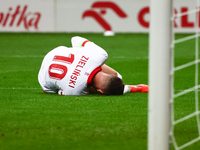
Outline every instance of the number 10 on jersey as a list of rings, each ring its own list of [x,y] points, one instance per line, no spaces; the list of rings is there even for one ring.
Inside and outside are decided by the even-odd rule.
[[[60,64],[53,63],[53,65],[52,63],[49,67],[49,71],[48,72],[50,77],[57,80],[62,80],[65,76],[66,75],[68,70],[67,66]],[[69,54],[69,56],[68,57],[64,56],[60,56],[56,55],[54,56],[53,61],[65,63],[71,65],[73,63],[74,59],[74,54]]]

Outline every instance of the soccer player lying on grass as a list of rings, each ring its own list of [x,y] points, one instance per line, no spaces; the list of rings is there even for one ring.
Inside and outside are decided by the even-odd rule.
[[[97,45],[90,41],[84,38],[76,36],[71,39],[72,47],[70,48],[64,46],[60,46],[54,49],[47,54],[44,58],[38,75],[38,79],[41,86],[45,94],[46,93],[57,93],[60,95],[83,95],[95,93],[101,93],[105,95],[121,95],[125,93],[132,92],[132,93],[137,92],[148,92],[148,86],[143,84],[139,85],[125,85],[122,80],[122,76],[116,71],[105,64],[104,64],[108,57],[108,55],[106,51]]]

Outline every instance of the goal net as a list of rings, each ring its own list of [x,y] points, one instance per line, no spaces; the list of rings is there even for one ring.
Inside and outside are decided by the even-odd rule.
[[[200,140],[200,118],[199,113],[200,115],[199,102],[199,94],[198,89],[200,88],[199,81],[199,61],[200,63],[199,54],[199,14],[200,9],[199,0],[195,0],[196,4],[194,8],[186,12],[182,13],[176,13],[175,11],[171,19],[173,25],[175,19],[186,16],[195,16],[195,22],[194,24],[195,28],[195,33],[184,37],[175,38],[175,35],[172,28],[172,51],[173,49],[171,64],[173,64],[172,69],[173,82],[171,98],[171,125],[170,134],[173,145],[176,150],[182,149]],[[184,138],[185,140],[177,140],[176,135],[180,135],[185,136],[189,135],[189,132],[196,132],[196,136],[192,135],[191,137]],[[181,110],[178,110],[179,105],[184,106],[179,103],[185,103],[185,108]],[[175,52],[182,50],[182,46],[185,46],[183,52],[181,52],[185,54],[180,56],[179,52]],[[186,129],[193,129],[189,131],[184,131],[184,126],[190,126],[191,128],[186,127]],[[183,61],[178,60],[180,59],[187,58]],[[190,105],[193,105],[192,110]],[[183,83],[186,85],[179,85]],[[181,134],[177,132],[182,132]],[[195,1],[190,1],[193,2]]]
[[[182,13],[178,13],[173,10],[173,1],[169,0],[161,1],[151,0],[151,20],[150,31],[149,74],[149,86],[150,84],[149,100],[148,147],[149,150],[166,150],[173,148],[176,150],[180,150],[185,148],[200,141],[200,119],[199,87],[200,89],[199,80],[199,65],[200,61],[199,52],[200,47],[199,46],[200,8],[200,4],[199,0],[191,0],[196,3],[194,8]],[[181,35],[175,36],[174,28],[176,19],[185,17],[192,14],[195,19],[194,25],[195,27],[195,33],[190,35]],[[200,149],[200,144],[198,146]]]

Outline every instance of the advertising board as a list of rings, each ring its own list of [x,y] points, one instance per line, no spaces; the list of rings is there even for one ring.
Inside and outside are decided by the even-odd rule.
[[[0,11],[0,32],[98,32],[102,32],[110,30],[119,33],[126,32],[137,33],[139,32],[146,33],[149,31],[150,13],[150,7],[149,9],[150,1],[148,0],[81,0],[13,0],[6,0],[6,3],[1,0]],[[188,12],[190,13],[179,17],[175,17],[174,21],[174,31],[181,33],[195,32],[195,18],[198,14],[191,11],[196,8],[195,0],[174,0],[174,8],[173,10],[175,14],[183,12]]]

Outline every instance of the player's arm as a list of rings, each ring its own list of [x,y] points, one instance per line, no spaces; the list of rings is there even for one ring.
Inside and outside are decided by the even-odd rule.
[[[71,38],[71,42],[73,47],[85,48],[87,49],[83,49],[90,53],[95,55],[98,56],[98,62],[102,63],[100,65],[100,66],[104,64],[106,61],[108,57],[108,55],[106,51],[102,48],[94,43],[82,37],[76,36],[75,36]]]
[[[72,47],[77,47],[81,48],[82,47],[86,47],[96,53],[99,52],[97,53],[104,54],[107,58],[107,52],[102,48],[94,43],[90,41],[85,38],[79,36],[75,36],[71,38]]]
[[[128,93],[132,92],[130,93],[140,92],[145,93],[149,91],[149,87],[148,85],[140,84],[138,85],[125,85],[124,88],[124,92],[122,93]],[[112,75],[114,75],[122,79],[122,77],[117,71],[110,67],[105,64],[103,65],[102,66],[102,71],[105,73]]]
[[[82,37],[76,36],[75,36],[71,38],[72,47],[78,47],[76,48],[80,47],[79,48],[83,47],[83,45],[84,43],[90,41]]]
[[[105,52],[106,58],[108,57],[107,54],[104,49],[103,49],[97,45],[82,37],[76,36],[75,36],[71,38],[71,42],[73,47],[88,47],[92,48],[92,50],[102,51],[104,54]],[[122,77],[117,71],[110,67],[105,64],[104,64],[106,60],[103,62],[102,63],[102,71],[105,73],[114,75],[122,79]],[[86,43],[90,43],[91,44],[86,44]]]
[[[104,64],[101,66],[102,70],[101,71],[107,74],[113,75],[118,77],[122,79],[122,77],[117,71],[105,64]],[[91,86],[89,89],[89,93],[91,94],[95,94],[99,93],[95,88]]]
[[[100,67],[102,67],[102,71],[105,73],[112,75],[114,75],[120,78],[121,80],[122,78],[122,77],[117,71],[105,64],[104,64]]]

